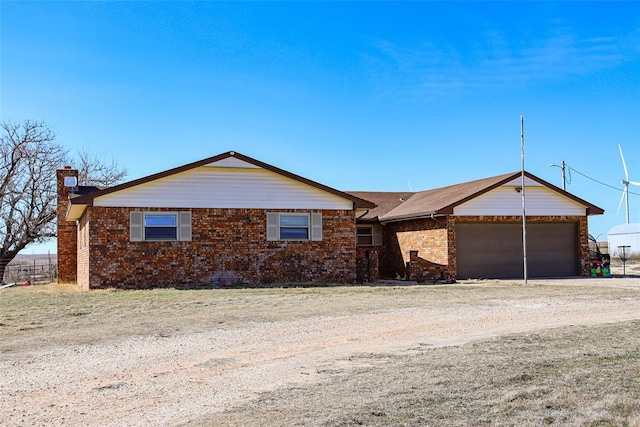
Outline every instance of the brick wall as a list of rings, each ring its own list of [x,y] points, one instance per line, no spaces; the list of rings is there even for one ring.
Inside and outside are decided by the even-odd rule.
[[[64,177],[78,177],[78,171],[69,167],[64,167],[66,168],[57,170],[57,256],[58,270],[57,274],[59,282],[75,282],[77,277],[76,263],[77,247],[76,225],[74,221],[69,222],[64,220],[65,215],[69,204],[69,188],[64,186]]]
[[[286,242],[266,240],[266,211],[261,209],[192,209],[192,242],[129,242],[129,212],[135,210],[151,211],[159,209],[90,207],[87,222],[90,244],[88,251],[88,286],[92,288],[120,287],[137,288],[164,286],[214,285],[321,282],[354,283],[356,279],[356,251],[354,211],[323,211],[323,241]],[[287,212],[310,212],[290,210]]]
[[[444,268],[445,273],[449,276],[448,267],[450,256],[450,247],[447,239],[449,234],[447,218],[429,218],[390,223],[385,226],[383,235],[385,251],[381,274],[385,277],[415,280],[410,277],[411,273],[406,267],[411,258],[411,251],[417,251],[420,258],[432,268],[438,268],[436,277],[440,279],[440,267]],[[421,280],[427,277],[420,273]],[[415,267],[412,273],[417,274]]]
[[[581,273],[584,277],[590,274],[591,257],[589,251],[588,224],[588,220],[586,216],[584,217],[578,217],[579,225],[579,237],[580,251]]]
[[[357,246],[357,282],[377,282],[380,278],[380,258],[383,248],[379,246]]]
[[[433,262],[419,256],[419,251],[415,250],[416,251],[410,251],[410,260],[407,264],[406,269],[407,280],[422,282],[431,281],[448,280],[455,277],[447,264]]]

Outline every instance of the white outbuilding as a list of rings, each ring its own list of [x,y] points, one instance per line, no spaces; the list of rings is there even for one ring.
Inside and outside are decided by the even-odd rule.
[[[613,256],[620,256],[623,252],[623,247],[625,247],[624,251],[629,257],[629,254],[640,255],[640,223],[630,223],[615,226],[609,230],[608,235],[609,253]]]

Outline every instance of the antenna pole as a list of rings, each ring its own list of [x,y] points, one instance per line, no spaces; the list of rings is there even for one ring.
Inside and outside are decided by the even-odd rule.
[[[626,208],[626,224],[629,224],[629,196],[628,187],[629,183],[627,181],[625,184],[625,190]]]
[[[524,282],[526,286],[528,278],[527,271],[527,255],[526,232],[526,215],[525,180],[525,162],[524,139],[524,118],[522,114],[520,118],[521,126],[521,185],[522,189],[521,193],[522,199],[522,231],[523,253],[523,264]]]

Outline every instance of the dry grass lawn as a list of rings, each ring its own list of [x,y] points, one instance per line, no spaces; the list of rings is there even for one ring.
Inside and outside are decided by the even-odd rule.
[[[535,333],[511,335],[466,345],[440,348],[419,347],[404,355],[361,354],[354,356],[370,365],[356,370],[336,370],[330,381],[318,385],[283,389],[268,393],[236,409],[220,414],[211,414],[187,425],[260,425],[395,426],[517,425],[640,426],[640,321],[588,327],[568,327]]]
[[[537,425],[640,426],[640,277],[604,279],[581,279],[520,282],[489,281],[437,286],[386,286],[215,290],[81,291],[67,284],[13,288],[0,291],[0,419],[3,425],[315,425],[338,426],[365,425]]]

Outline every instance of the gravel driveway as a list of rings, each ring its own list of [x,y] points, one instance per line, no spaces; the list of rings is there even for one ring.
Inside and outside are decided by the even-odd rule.
[[[590,325],[640,319],[640,278],[588,279],[582,278],[553,281],[532,281],[526,286],[521,282],[470,282],[447,286],[406,287],[406,291],[418,294],[413,303],[392,304],[390,298],[400,297],[405,289],[399,288],[367,301],[364,308],[351,312],[340,305],[348,303],[335,299],[317,315],[318,303],[328,304],[325,300],[298,304],[302,314],[268,321],[247,321],[196,328],[185,327],[172,334],[151,324],[145,334],[128,334],[126,329],[135,328],[136,316],[116,325],[121,332],[82,343],[56,337],[13,348],[6,335],[0,359],[0,420],[7,426],[48,425],[176,425],[198,419],[201,414],[225,411],[256,398],[259,394],[287,387],[307,386],[322,382],[331,371],[355,369],[368,362],[356,355],[407,353],[420,346],[451,346],[503,335],[573,325]],[[455,287],[468,290],[469,296],[482,295],[477,300],[461,297],[438,304],[439,293]],[[237,310],[252,310],[252,306],[238,304]]]

